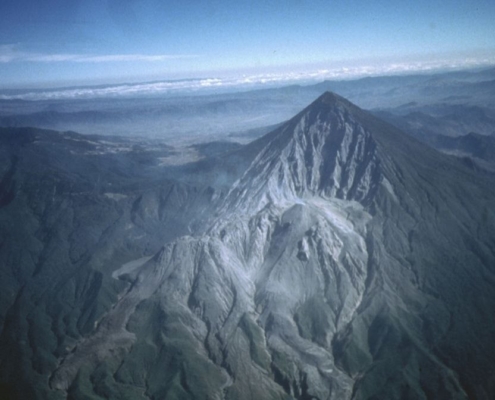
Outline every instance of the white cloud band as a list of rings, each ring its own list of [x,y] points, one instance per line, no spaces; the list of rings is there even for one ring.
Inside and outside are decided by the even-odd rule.
[[[119,62],[155,62],[178,59],[193,58],[199,57],[196,55],[164,54],[153,55],[139,54],[112,54],[108,55],[74,54],[50,54],[34,53],[19,51],[16,45],[9,44],[7,45],[0,45],[0,63],[21,62],[30,62],[53,63],[65,62],[84,63],[96,63]]]
[[[35,91],[20,91],[16,93],[0,94],[0,99],[44,100],[89,98],[102,97],[148,96],[190,92],[247,89],[299,83],[308,83],[326,80],[354,79],[359,77],[425,72],[431,72],[439,70],[452,70],[495,65],[495,56],[491,57],[450,59],[380,64],[367,64],[294,72],[286,72],[251,74],[232,77],[151,82],[90,87],[51,89]],[[153,56],[131,55],[103,56],[64,56],[58,55],[48,59],[37,59],[41,61],[105,62],[114,61],[128,61],[140,59],[152,61],[156,61],[155,57],[160,57],[159,60],[177,56]]]

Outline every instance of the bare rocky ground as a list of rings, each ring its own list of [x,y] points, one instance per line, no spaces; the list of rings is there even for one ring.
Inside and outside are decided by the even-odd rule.
[[[26,129],[1,131],[0,233],[1,290],[0,301],[0,389],[11,398],[88,399],[488,399],[494,398],[495,327],[491,316],[495,303],[495,193],[493,176],[459,159],[436,152],[335,94],[326,93],[289,121],[249,145],[194,148],[207,156],[197,162],[163,164],[163,159],[174,155],[174,148],[158,143],[102,143],[103,138]]]

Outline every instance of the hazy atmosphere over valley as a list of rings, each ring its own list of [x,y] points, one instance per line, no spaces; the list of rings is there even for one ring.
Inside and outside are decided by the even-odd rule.
[[[491,400],[495,399],[495,23],[495,3],[488,1],[278,1],[45,0],[7,0],[0,3],[0,400],[121,400],[283,400]]]

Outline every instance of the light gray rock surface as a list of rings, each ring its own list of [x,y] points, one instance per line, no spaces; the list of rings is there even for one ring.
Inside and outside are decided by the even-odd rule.
[[[163,246],[149,245],[114,268],[101,268],[106,281],[96,292],[116,284],[109,304],[93,318],[93,327],[73,337],[44,374],[40,398],[219,399],[492,399],[494,395],[495,326],[490,315],[495,305],[495,224],[493,177],[477,174],[458,160],[429,149],[338,96],[328,92],[294,118],[262,138],[224,157],[224,165],[245,165],[228,189],[199,189],[181,184],[174,217],[186,227],[187,233],[163,236]],[[143,235],[157,235],[162,214],[175,203],[151,190],[134,202],[130,226],[157,226]],[[1,378],[10,376],[4,360]],[[3,327],[3,335],[9,334],[9,321]],[[194,193],[203,195],[203,201],[194,200]]]

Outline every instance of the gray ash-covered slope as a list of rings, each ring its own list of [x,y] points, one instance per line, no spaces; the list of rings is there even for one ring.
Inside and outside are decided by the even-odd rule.
[[[10,346],[2,349],[2,382],[13,393],[30,393],[32,398],[227,399],[492,399],[495,395],[495,325],[491,315],[495,305],[495,225],[493,177],[479,174],[457,159],[434,151],[334,94],[326,93],[295,117],[261,139],[207,164],[205,183],[218,184],[211,176],[229,167],[221,186],[231,185],[226,193],[213,189],[198,190],[205,199],[197,205],[187,195],[189,209],[201,208],[210,214],[187,212],[189,234],[176,238],[161,236],[166,244],[154,254],[143,248],[119,268],[93,267],[89,260],[84,270],[97,269],[102,283],[91,290],[80,289],[73,302],[100,306],[99,310],[86,317],[85,329],[63,337],[63,329],[71,324],[72,313],[58,311],[54,317],[44,305],[41,317],[23,320],[16,317],[39,299],[26,297],[31,280],[18,293],[3,326],[2,341]],[[25,377],[16,381],[7,359],[19,356],[33,360],[31,365],[19,364]],[[116,251],[95,259],[116,266]],[[48,319],[40,340],[34,332],[40,318]],[[37,384],[29,392],[19,384],[31,380]],[[121,234],[118,249],[123,249],[127,239]],[[13,338],[14,327],[27,338]],[[141,234],[158,235],[159,228]],[[26,339],[29,346],[16,343]]]
[[[130,259],[146,256],[158,250],[164,243],[189,232],[189,222],[197,220],[216,194],[209,187],[195,187],[164,178],[159,159],[167,156],[174,150],[156,141],[89,136],[27,128],[2,128],[0,134],[0,399],[66,398],[49,389],[48,378],[57,366],[59,358],[68,353],[78,340],[93,331],[95,322],[116,302],[126,284],[112,278],[111,272]]]

